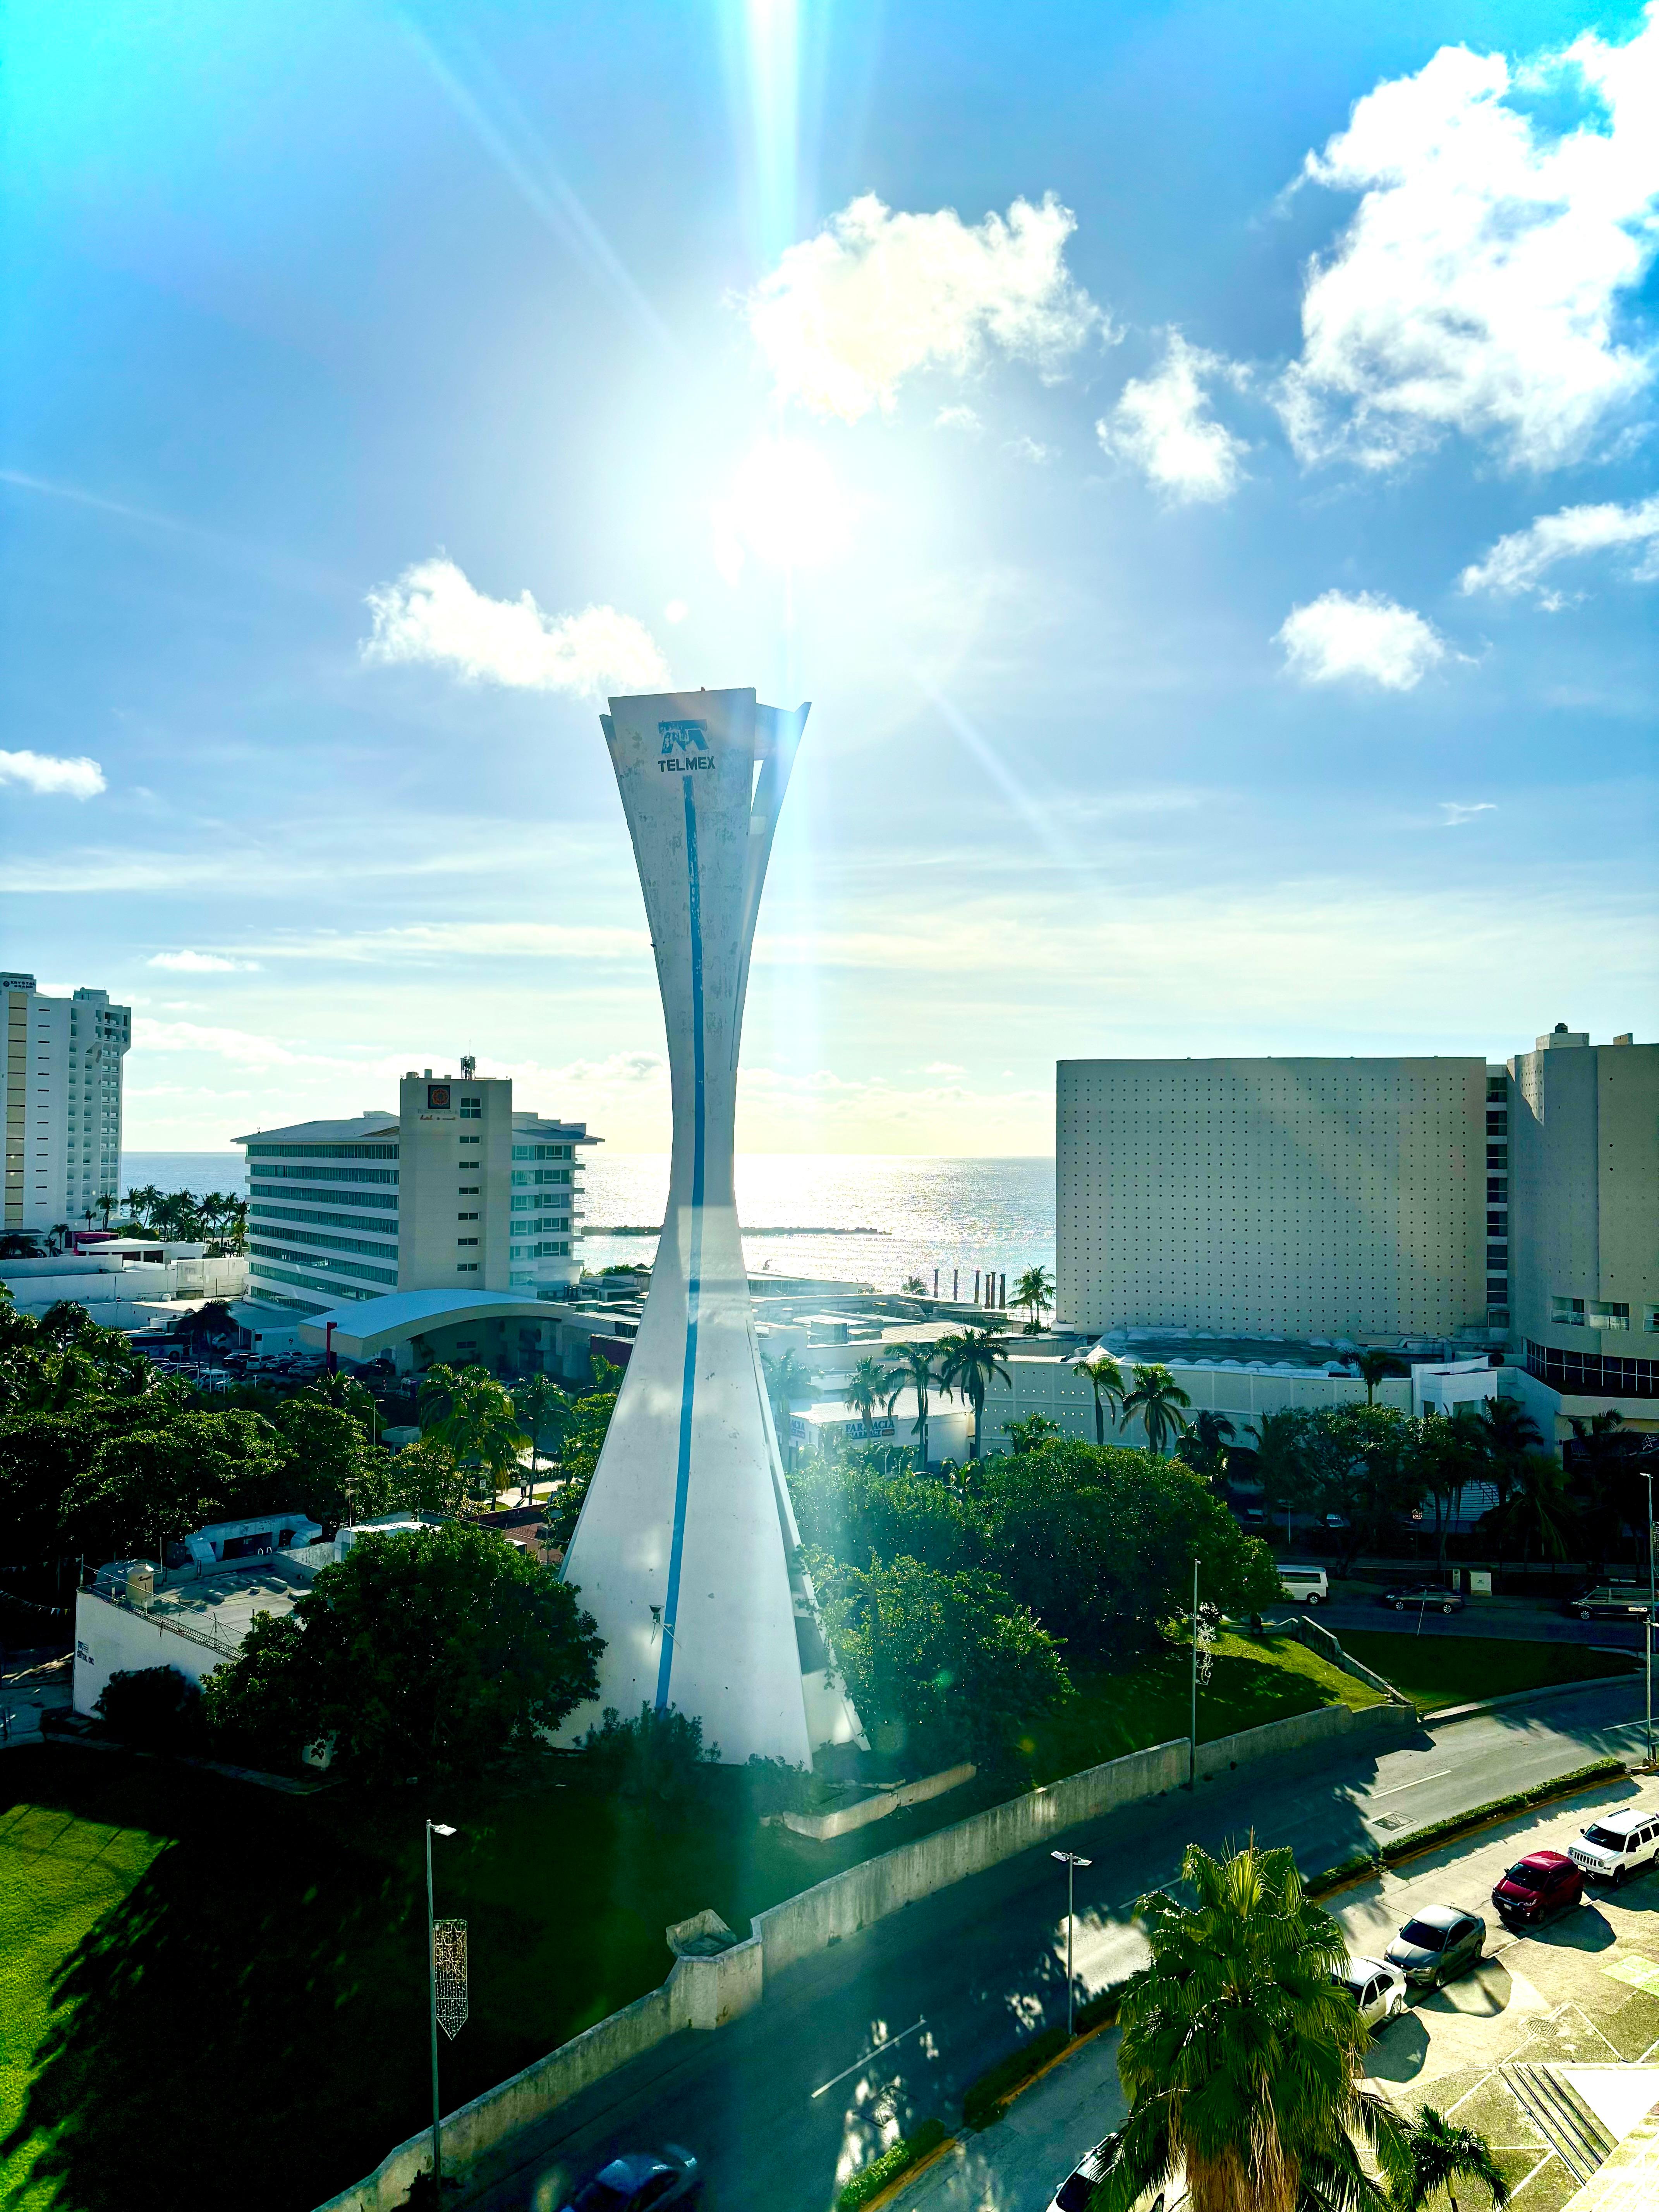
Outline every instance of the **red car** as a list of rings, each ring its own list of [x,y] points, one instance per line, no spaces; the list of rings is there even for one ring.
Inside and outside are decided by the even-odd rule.
[[[1507,1926],[1536,1925],[1558,1913],[1577,1906],[1583,1901],[1584,1875],[1568,1856],[1551,1850],[1539,1850],[1524,1856],[1508,1869],[1492,1892],[1492,1903]]]

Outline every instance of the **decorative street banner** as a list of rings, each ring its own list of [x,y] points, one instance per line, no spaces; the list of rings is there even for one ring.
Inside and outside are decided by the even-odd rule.
[[[440,1919],[434,1923],[433,1936],[436,2018],[446,2036],[452,2041],[468,2020],[467,1922],[463,1919]]]

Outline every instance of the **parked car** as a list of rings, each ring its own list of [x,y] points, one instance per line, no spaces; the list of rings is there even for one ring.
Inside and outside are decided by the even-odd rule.
[[[1583,1621],[1596,1619],[1627,1617],[1632,1612],[1644,1613],[1649,1606],[1650,1592],[1646,1583],[1601,1583],[1585,1591],[1569,1602],[1565,1609]]]
[[[626,2154],[611,2160],[572,2195],[562,2212],[647,2212],[660,2208],[690,2204],[702,2196],[702,2178],[698,2161],[690,2152],[666,2144],[659,2152]]]
[[[1486,1925],[1481,1917],[1447,1905],[1426,1907],[1412,1917],[1387,1947],[1385,1957],[1412,1987],[1432,1990],[1457,1977],[1480,1960],[1484,1948]]]
[[[1385,1590],[1380,1595],[1379,1603],[1401,1612],[1414,1607],[1427,1609],[1437,1608],[1442,1613],[1448,1615],[1462,1609],[1465,1602],[1462,1595],[1443,1585],[1416,1585]]]
[[[1584,1875],[1571,1857],[1554,1850],[1542,1850],[1531,1852],[1508,1869],[1492,1891],[1492,1902],[1507,1928],[1537,1925],[1557,1914],[1579,1906],[1583,1898]]]
[[[1328,1600],[1329,1595],[1328,1578],[1325,1568],[1315,1565],[1283,1564],[1279,1566],[1279,1576],[1281,1590],[1285,1597],[1311,1607]]]
[[[1379,2029],[1409,2007],[1406,1979],[1396,1966],[1366,1956],[1351,1957],[1346,1968],[1333,1976],[1335,1982],[1352,1997],[1362,2019],[1374,2030]]]
[[[1103,2179],[1115,2153],[1117,2137],[1112,2135],[1093,2147],[1054,2191],[1046,2212],[1085,2212],[1098,2183]],[[1190,2201],[1182,2179],[1164,2188],[1144,2191],[1133,2208],[1133,2212],[1180,2212]]]
[[[1613,1811],[1597,1817],[1568,1848],[1573,1863],[1591,1879],[1620,1887],[1630,1875],[1659,1858],[1659,1812],[1633,1808]]]

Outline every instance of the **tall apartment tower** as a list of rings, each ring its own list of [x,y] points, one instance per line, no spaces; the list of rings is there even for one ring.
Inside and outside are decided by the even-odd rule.
[[[313,1312],[399,1291],[471,1290],[560,1297],[580,1275],[580,1148],[599,1142],[581,1125],[514,1110],[511,1079],[478,1079],[464,1060],[460,1076],[411,1071],[401,1079],[398,1112],[307,1123],[241,1136],[248,1170],[250,1299]]]
[[[1084,1329],[1165,1326],[1224,1334],[1341,1337],[1358,1341],[1485,1334],[1490,1323],[1486,1262],[1487,1072],[1484,1060],[1452,1058],[1061,1060],[1057,1070],[1057,1297],[1060,1314]]]
[[[1659,1397],[1659,1044],[1636,1044],[1629,1035],[1599,1046],[1562,1024],[1509,1063],[1507,1105],[1513,1328],[1529,1372],[1556,1390],[1573,1396]]]
[[[0,974],[0,1003],[3,1003],[5,1048],[0,1069],[0,1092],[4,1106],[3,1227],[6,1231],[35,1232],[101,1219],[100,1201],[118,1200],[122,1137],[123,1061],[131,1043],[131,1009],[113,1005],[104,990],[80,988],[69,999],[42,995],[33,975]]]

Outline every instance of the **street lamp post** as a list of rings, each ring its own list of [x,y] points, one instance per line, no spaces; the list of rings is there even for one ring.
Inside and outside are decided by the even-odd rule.
[[[434,2203],[441,2203],[442,2187],[435,1937],[434,1923],[434,1892],[432,1841],[434,1834],[447,1838],[456,1834],[454,1826],[426,1820],[425,1824],[425,1860],[428,1966],[429,2029],[432,2098],[432,2141]]]
[[[1090,1866],[1092,1863],[1090,1858],[1068,1851],[1057,1850],[1051,1852],[1052,1858],[1066,1865],[1068,1901],[1066,1930],[1067,2039],[1074,2034],[1074,1986],[1073,1976],[1073,1940],[1074,1917],[1074,1877],[1076,1868]]]

